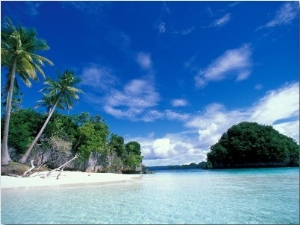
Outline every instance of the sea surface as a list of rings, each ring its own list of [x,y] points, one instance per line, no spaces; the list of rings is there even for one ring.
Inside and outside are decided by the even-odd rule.
[[[154,174],[144,175],[139,179],[133,181],[116,184],[109,184],[98,186],[89,186],[33,188],[2,190],[1,195],[1,224],[280,224],[299,224],[299,168],[267,168],[265,169],[238,169],[216,170],[196,170],[158,171]]]

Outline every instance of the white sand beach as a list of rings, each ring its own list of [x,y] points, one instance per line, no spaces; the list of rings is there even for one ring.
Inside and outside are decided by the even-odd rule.
[[[1,176],[1,189],[8,188],[38,187],[52,186],[67,185],[83,185],[96,184],[98,185],[110,183],[131,181],[142,177],[142,175],[138,174],[124,174],[102,173],[90,173],[74,171],[66,171],[62,172],[58,179],[57,178],[58,172],[51,172],[50,176],[46,177],[47,171],[35,173],[28,177],[21,177]]]

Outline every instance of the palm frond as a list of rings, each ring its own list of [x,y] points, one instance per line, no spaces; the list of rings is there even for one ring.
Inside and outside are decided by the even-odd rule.
[[[58,95],[59,97],[59,101],[57,106],[62,109],[64,109],[69,110],[73,108],[73,101],[79,99],[78,93],[83,93],[83,91],[75,86],[80,83],[81,79],[80,79],[73,74],[75,73],[69,70],[67,70],[63,73],[57,72],[58,79],[56,81],[50,78],[46,78],[45,82],[43,83],[47,86],[41,90],[42,92],[46,93],[44,96],[43,101],[43,105],[47,99],[48,101],[48,106],[51,102],[51,98],[56,99]]]
[[[35,29],[31,28],[25,28],[20,25],[14,26],[11,20],[7,17],[6,17],[3,24],[1,32],[1,61],[2,65],[8,68],[12,67],[14,61],[17,57],[17,64],[16,73],[19,75],[26,85],[30,86],[31,84],[28,80],[32,79],[33,80],[38,81],[37,73],[38,73],[45,77],[45,75],[41,67],[46,63],[50,65],[54,64],[48,59],[44,57],[37,54],[37,52],[50,49],[45,40],[38,38]]]

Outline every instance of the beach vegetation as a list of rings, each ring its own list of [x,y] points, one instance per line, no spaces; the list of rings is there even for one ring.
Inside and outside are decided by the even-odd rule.
[[[83,158],[87,158],[90,156],[91,152],[104,152],[106,148],[107,136],[108,138],[109,132],[108,127],[105,123],[101,118],[100,116],[94,116],[96,117],[92,117],[86,122],[77,128],[77,135],[78,139],[75,143],[75,149]]]
[[[111,151],[116,152],[117,156],[121,158],[123,158],[125,156],[125,152],[124,139],[123,137],[116,134],[111,134],[109,140],[109,147]]]
[[[38,81],[38,73],[45,77],[45,75],[41,67],[46,63],[50,65],[54,64],[48,59],[36,53],[50,49],[45,40],[38,38],[35,29],[31,28],[25,28],[20,25],[15,26],[10,19],[6,16],[1,31],[1,66],[7,69],[8,72],[5,86],[6,104],[5,116],[1,147],[1,165],[7,165],[11,161],[8,150],[8,143],[9,129],[12,106],[13,94],[18,88],[18,84],[16,74],[29,88],[31,85],[31,80]]]
[[[13,148],[20,154],[24,154],[29,145],[32,141],[37,133],[44,119],[42,115],[35,111],[31,109],[27,108],[28,109],[21,109],[18,111],[14,112],[11,114],[10,123],[10,127],[9,131],[8,140],[9,146]],[[1,123],[3,124],[3,117]],[[3,129],[3,125],[1,128]]]
[[[50,78],[46,78],[45,83],[46,87],[41,90],[44,95],[43,99],[39,101],[37,106],[46,106],[48,110],[48,114],[46,119],[38,134],[32,142],[29,147],[25,153],[19,161],[21,163],[25,163],[30,153],[45,129],[56,108],[67,110],[71,109],[73,106],[73,100],[78,100],[79,98],[78,93],[82,93],[81,89],[77,88],[77,86],[81,81],[78,76],[77,78],[72,71],[67,70],[62,74],[58,73],[58,80],[56,81]]]

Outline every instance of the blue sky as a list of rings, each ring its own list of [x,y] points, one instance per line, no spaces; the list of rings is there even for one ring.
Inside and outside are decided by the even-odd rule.
[[[43,68],[47,76],[55,78],[57,69],[62,72],[67,69],[73,70],[83,81],[80,87],[85,91],[69,114],[88,112],[92,115],[101,115],[110,128],[111,132],[123,136],[126,142],[134,140],[141,144],[144,157],[143,163],[148,166],[178,164],[204,161],[211,145],[217,142],[223,133],[234,124],[244,121],[256,122],[272,126],[280,132],[294,138],[299,144],[299,2],[168,2],[82,2],[76,1],[52,2],[15,2],[1,1],[1,19],[8,15],[15,24],[19,22],[26,27],[34,27],[41,38],[45,39],[50,47],[49,51],[40,53],[54,62],[55,66],[47,66]],[[24,97],[22,107],[33,107],[42,96],[38,91],[43,87],[43,77],[39,82],[34,82],[31,88],[21,86]]]

